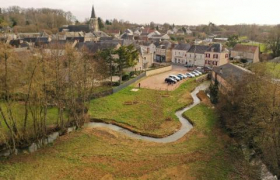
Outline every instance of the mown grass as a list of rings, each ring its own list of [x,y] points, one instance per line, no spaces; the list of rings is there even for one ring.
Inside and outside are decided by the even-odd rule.
[[[152,90],[148,89],[141,89],[137,92],[132,92],[133,86],[128,87],[117,93],[109,96],[91,101],[90,106],[89,113],[91,118],[102,119],[105,121],[113,120],[117,122],[122,124],[131,126],[136,129],[142,132],[147,133],[158,135],[167,135],[171,133],[179,127],[180,123],[175,115],[175,111],[192,103],[192,99],[190,93],[196,86],[195,79],[190,79],[185,82],[177,89],[174,91],[169,92]],[[137,102],[132,105],[126,105],[127,102]],[[170,128],[166,128],[167,125]]]
[[[250,179],[250,169],[248,169],[247,163],[243,161],[240,150],[236,149],[231,140],[217,128],[217,116],[212,108],[202,104],[188,111],[185,115],[194,122],[194,129],[185,137],[181,140],[175,143],[163,144],[151,143],[127,138],[123,135],[109,130],[97,129],[80,131],[61,138],[52,146],[40,150],[36,153],[31,155],[22,155],[6,160],[0,161],[0,178],[9,179],[100,179],[189,179],[208,179],[212,180],[241,179]]]

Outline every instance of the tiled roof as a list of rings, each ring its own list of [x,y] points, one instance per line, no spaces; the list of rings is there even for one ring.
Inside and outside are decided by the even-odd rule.
[[[255,53],[255,51],[259,48],[256,46],[247,45],[237,44],[233,49],[232,51],[239,51],[244,52]]]
[[[178,44],[173,48],[176,50],[178,50],[189,51],[189,50],[191,47],[191,45],[189,44]]]
[[[230,63],[217,67],[214,67],[213,70],[216,73],[224,79],[226,80],[241,81],[244,76],[249,73],[252,73],[249,70],[242,68],[238,66],[234,65]]]
[[[222,50],[222,45],[220,44],[213,44],[213,45],[209,47],[207,51],[210,51],[211,52],[213,48],[213,52],[221,52]]]
[[[90,32],[90,29],[88,25],[70,25],[67,27],[63,27],[59,29],[60,32],[64,30],[62,29],[68,29],[70,33],[71,32],[82,32],[80,31],[85,32]]]
[[[197,45],[192,45],[192,46],[189,50],[188,52],[193,53],[204,54],[209,48],[209,46]]]

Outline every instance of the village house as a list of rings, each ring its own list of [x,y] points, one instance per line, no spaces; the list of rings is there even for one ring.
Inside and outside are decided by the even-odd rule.
[[[183,36],[185,35],[185,32],[181,29],[179,29],[176,34],[176,35]]]
[[[177,44],[172,51],[172,63],[183,64],[187,64],[187,53],[191,47],[191,45],[189,44]]]
[[[187,59],[186,64],[190,65],[199,66],[204,66],[205,64],[205,53],[209,48],[209,46],[199,45],[193,45],[189,50],[187,53],[186,59],[186,61]]]
[[[125,69],[126,72],[137,71],[143,71],[147,70],[152,66],[153,62],[153,53],[149,52],[145,47],[141,46],[140,46],[137,48],[139,52],[139,56],[137,60],[136,58],[136,65],[132,67]]]
[[[211,83],[214,84],[216,83],[214,82],[218,82],[218,87],[220,92],[224,94],[228,93],[231,89],[233,84],[242,80],[246,74],[251,73],[253,73],[252,72],[239,66],[229,63],[218,67],[214,67],[212,73],[212,79]]]
[[[241,60],[245,60],[250,63],[256,63],[260,61],[259,55],[260,57],[260,51],[258,46],[254,46],[238,44],[232,49],[231,54],[231,59]]]
[[[153,54],[153,59],[155,59],[156,49],[156,45],[154,43],[150,42],[145,42],[141,44],[142,48],[146,49],[144,50],[146,51]]]
[[[121,34],[120,35],[120,30],[108,30],[107,33],[113,37],[118,38],[119,38]]]
[[[155,58],[156,62],[161,62],[159,63],[166,62],[171,62],[172,60],[172,54],[173,44],[171,42],[167,41],[163,41],[161,42],[157,42],[155,43],[156,47],[156,55],[155,53],[156,57]]]
[[[224,49],[222,45],[223,44],[213,44],[213,45],[209,47],[207,51],[205,53],[205,66],[208,67],[214,67],[223,65],[228,63],[229,61],[229,54],[228,50]]]
[[[170,40],[170,36],[166,34],[162,35],[160,35],[154,34],[156,35],[152,35],[150,38],[148,35],[148,39],[154,41],[159,41]]]

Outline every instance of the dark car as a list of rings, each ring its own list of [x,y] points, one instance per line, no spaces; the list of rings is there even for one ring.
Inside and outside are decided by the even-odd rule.
[[[177,81],[171,78],[166,78],[165,81],[166,83],[171,84],[176,84]]]

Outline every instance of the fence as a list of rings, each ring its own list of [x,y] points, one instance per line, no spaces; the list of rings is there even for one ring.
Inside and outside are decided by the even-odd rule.
[[[113,93],[114,93],[118,92],[124,88],[134,83],[144,77],[146,77],[146,73],[143,73],[141,74],[137,77],[126,82],[117,87],[113,88]]]

